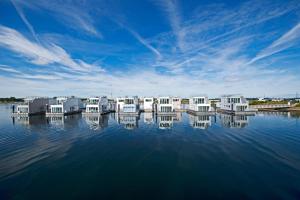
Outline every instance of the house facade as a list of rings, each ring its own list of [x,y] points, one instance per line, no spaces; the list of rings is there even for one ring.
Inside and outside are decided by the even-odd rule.
[[[228,95],[226,96],[222,96],[221,98],[220,109],[225,111],[236,112],[240,112],[249,111],[249,103],[243,96],[233,95]]]
[[[137,96],[132,97],[118,98],[117,99],[117,112],[126,113],[135,113],[139,112],[139,101]]]
[[[189,110],[197,112],[208,112],[212,111],[212,108],[210,103],[209,102],[208,97],[204,96],[197,96],[199,97],[194,97],[190,98],[189,103]]]
[[[69,114],[79,112],[81,111],[81,99],[74,97],[57,97],[54,101],[50,106],[50,108],[47,113],[48,114]]]
[[[90,98],[87,100],[86,109],[86,113],[98,113],[102,114],[107,112],[109,111],[109,107],[108,98],[105,96],[101,97],[96,97]]]
[[[174,111],[173,102],[171,97],[159,97],[158,99],[157,112],[162,113],[167,113],[172,112]]]
[[[25,98],[23,103],[17,105],[15,113],[16,112],[18,114],[35,115],[33,114],[43,114],[45,113],[47,109],[47,105],[49,104],[49,98],[37,97],[27,97],[29,98]]]
[[[143,107],[145,112],[153,112],[154,110],[154,98],[152,97],[145,97],[143,101]]]

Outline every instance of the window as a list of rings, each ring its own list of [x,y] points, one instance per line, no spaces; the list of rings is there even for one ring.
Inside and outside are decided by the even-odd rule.
[[[164,99],[160,99],[160,104],[169,104],[169,99],[163,98]]]

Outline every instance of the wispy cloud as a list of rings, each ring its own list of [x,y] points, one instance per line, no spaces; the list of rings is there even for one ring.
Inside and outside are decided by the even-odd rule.
[[[16,10],[18,14],[29,30],[37,42],[39,42],[39,40],[37,36],[33,27],[27,19],[22,9],[15,1],[16,0],[11,0],[12,3]]]
[[[103,36],[100,31],[96,28],[94,24],[95,22],[93,18],[90,13],[91,13],[90,8],[93,7],[89,5],[88,2],[82,1],[58,1],[54,0],[52,1],[44,0],[30,1],[14,0],[14,5],[18,5],[17,6],[20,11],[21,6],[35,10],[40,10],[49,11],[48,13],[56,18],[58,22],[62,23],[68,27],[73,29],[77,29],[82,30],[86,33],[102,38]],[[21,17],[23,18],[27,21],[25,17]],[[17,12],[20,14],[23,12]]]
[[[182,29],[181,25],[182,21],[180,11],[179,5],[177,0],[163,0],[157,3],[163,8],[163,9],[167,14],[173,33],[176,37],[177,45],[181,51],[182,50],[185,48],[184,42],[186,33],[184,29]]]
[[[257,56],[252,59],[249,63],[252,63],[264,58],[280,52],[298,44],[299,44],[300,36],[300,23],[298,23],[291,29],[283,35],[278,39],[271,44],[271,45],[259,52]]]
[[[31,63],[38,65],[59,64],[70,69],[78,71],[89,71],[93,69],[98,71],[102,68],[87,63],[79,59],[76,60],[72,59],[70,55],[62,48],[54,44],[50,44],[42,45],[31,41],[26,38],[21,34],[15,30],[4,26],[0,26],[0,45],[5,47],[16,53],[17,53],[26,58],[28,58]]]

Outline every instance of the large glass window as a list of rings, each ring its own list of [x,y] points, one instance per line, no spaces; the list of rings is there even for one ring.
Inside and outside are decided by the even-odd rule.
[[[194,100],[194,104],[204,104],[204,98],[195,98]]]
[[[51,110],[52,113],[62,113],[63,111],[62,112],[62,107],[53,107]]]
[[[160,104],[169,104],[169,99],[167,98],[162,98],[164,99],[160,99]]]

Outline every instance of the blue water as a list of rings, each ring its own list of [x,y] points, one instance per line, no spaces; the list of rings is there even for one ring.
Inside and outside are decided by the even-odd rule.
[[[296,113],[259,113],[255,116],[237,116],[223,115],[194,117],[184,113],[177,113],[176,117],[166,116],[161,118],[148,113],[135,117],[123,117],[115,114],[111,114],[100,117],[88,117],[77,115],[53,118],[47,118],[39,116],[18,118],[11,118],[9,105],[0,105],[0,199],[182,199],[300,199],[300,115]]]

